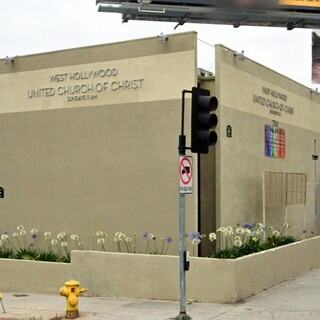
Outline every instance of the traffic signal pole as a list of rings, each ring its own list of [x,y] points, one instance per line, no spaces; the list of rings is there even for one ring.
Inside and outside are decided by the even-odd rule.
[[[179,250],[180,258],[179,262],[180,282],[180,314],[174,319],[179,320],[187,320],[191,319],[186,312],[186,271],[189,270],[189,262],[187,258],[186,246],[185,219],[185,193],[192,193],[192,179],[193,173],[192,158],[185,155],[187,149],[194,153],[209,153],[209,147],[216,144],[218,138],[217,134],[214,130],[218,122],[217,114],[214,114],[218,106],[218,99],[214,96],[210,96],[210,91],[193,86],[192,91],[188,90],[182,90],[182,97],[181,124],[181,131],[179,137],[178,156],[179,154],[179,177],[180,181],[179,198]],[[185,103],[185,94],[192,94],[191,123],[191,147],[186,147],[186,137],[184,133]]]
[[[183,90],[182,93],[182,99],[181,118],[181,131],[179,137],[179,145],[178,149],[179,151],[179,155],[185,155],[185,150],[190,148],[186,148],[186,137],[184,133],[184,126],[185,108],[185,95],[188,93],[192,94],[192,91],[188,90]]]
[[[180,289],[180,312],[176,319],[177,320],[188,320],[192,318],[187,315],[186,310],[186,267],[187,263],[186,258],[186,247],[185,242],[186,238],[185,231],[185,193],[179,193],[179,253],[180,257],[179,262]],[[185,94],[193,92],[186,90],[182,90],[182,99],[181,122],[181,132],[179,136],[179,140],[178,153],[179,157],[185,155],[186,147],[186,137],[184,133],[184,127],[185,105]]]

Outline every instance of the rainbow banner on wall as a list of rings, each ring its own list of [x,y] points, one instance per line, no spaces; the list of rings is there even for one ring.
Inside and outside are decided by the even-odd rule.
[[[265,157],[285,159],[285,129],[280,128],[269,125],[265,125]]]

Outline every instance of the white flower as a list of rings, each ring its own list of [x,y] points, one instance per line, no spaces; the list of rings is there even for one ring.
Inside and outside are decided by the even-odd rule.
[[[32,228],[30,232],[32,232],[30,233],[34,235],[38,234],[38,230],[34,228]]]
[[[225,232],[224,233],[226,237],[229,237],[233,235],[234,234],[233,227],[229,226],[230,227],[225,228]]]
[[[97,231],[96,234],[97,237],[101,237],[101,238],[105,236],[104,232],[102,231]]]
[[[105,243],[105,239],[103,238],[99,238],[98,237],[97,242],[99,245],[104,245]]]
[[[262,232],[263,234],[263,229],[259,228],[256,230],[255,230],[253,234],[255,235],[253,236],[259,236],[257,237],[261,236]]]
[[[273,226],[271,225],[269,225],[268,228],[271,232],[273,230]]]
[[[155,238],[156,237],[152,234],[148,234],[147,238],[150,240],[154,240]]]
[[[235,239],[234,245],[237,247],[241,247],[242,246],[242,242],[240,238],[239,239]]]
[[[283,225],[282,223],[283,228],[287,229],[291,227],[290,226],[288,223],[284,223]]]
[[[261,234],[264,233],[265,229],[264,231],[264,228],[259,228],[257,229]]]
[[[192,244],[195,245],[199,245],[201,241],[201,239],[195,238],[192,240]]]
[[[3,247],[3,242],[4,241],[0,240],[0,247]]]
[[[252,237],[252,241],[257,242],[258,242],[258,239],[256,237]]]
[[[217,232],[219,232],[223,233],[227,230],[225,229],[227,228],[221,227],[217,229]]]
[[[274,230],[272,233],[272,236],[277,237],[281,236],[280,235],[280,232],[278,230]]]
[[[20,231],[20,235],[23,236],[25,236],[27,233],[24,229]]]
[[[256,226],[257,228],[262,229],[264,228],[264,225],[261,223],[257,223]]]
[[[116,242],[120,242],[120,241],[125,239],[126,237],[124,233],[120,232],[116,232],[114,236],[114,241]]]
[[[61,241],[63,241],[66,235],[66,233],[65,232],[61,232],[57,235],[57,239]]]
[[[79,235],[73,234],[70,236],[71,240],[75,241],[79,241],[80,239]]]
[[[57,245],[58,241],[56,239],[52,239],[51,241],[51,245]]]
[[[13,237],[18,237],[20,235],[16,232],[14,232],[13,235]]]
[[[51,232],[47,231],[45,233],[44,231],[44,236],[46,240],[50,238],[51,238]]]
[[[62,242],[61,243],[61,247],[67,247],[68,246],[68,242],[64,241]]]
[[[252,233],[250,229],[245,229],[244,232],[247,236],[250,236]]]
[[[125,239],[125,243],[126,241],[127,243],[132,241],[132,238],[130,237],[126,237]]]
[[[240,227],[238,227],[237,229],[236,227],[235,233],[239,235],[243,235],[245,233],[245,229]]]
[[[20,231],[24,230],[24,227],[22,225],[18,225],[20,226],[17,226],[17,230]]]
[[[10,237],[6,234],[2,234],[1,236],[1,240],[4,242],[5,241]]]
[[[226,238],[227,237],[231,237],[233,234],[233,232],[232,231],[228,231],[228,229],[225,233]]]
[[[243,244],[241,240],[240,236],[235,236],[234,241],[234,245],[237,247],[239,247]]]
[[[217,239],[216,234],[217,233],[213,233],[213,232],[209,234],[209,240],[212,242],[216,240]]]

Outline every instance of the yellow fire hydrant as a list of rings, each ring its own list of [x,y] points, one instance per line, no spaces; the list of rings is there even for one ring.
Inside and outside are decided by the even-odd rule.
[[[69,280],[71,281],[66,282],[64,287],[60,288],[60,295],[65,296],[67,299],[67,305],[66,318],[69,319],[79,318],[78,302],[78,298],[80,294],[87,291],[88,290],[84,288],[80,288],[80,284],[79,282],[74,280]]]
[[[3,303],[2,298],[2,292],[0,292],[0,301],[2,306],[3,312],[4,313],[6,313]]]

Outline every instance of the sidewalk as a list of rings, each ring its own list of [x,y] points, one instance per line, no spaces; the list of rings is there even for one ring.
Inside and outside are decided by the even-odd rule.
[[[320,269],[316,269],[292,281],[254,296],[240,303],[232,305],[193,302],[188,304],[187,313],[194,320],[229,320],[233,319],[238,320],[248,319],[253,320],[316,320],[320,319]],[[115,299],[100,297],[81,296],[79,301],[80,319],[101,320],[113,319],[118,320],[150,320],[171,319],[179,314],[179,302],[147,300],[121,299]],[[0,305],[0,319],[35,320],[42,318],[42,320],[51,320],[64,319],[66,304],[66,299],[58,295],[45,295],[22,293],[9,293],[3,292],[3,302],[7,313],[1,313],[2,309]],[[57,293],[60,288],[57,284]]]

